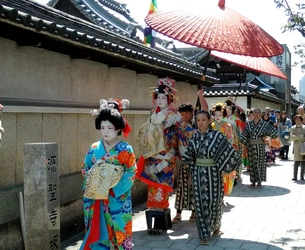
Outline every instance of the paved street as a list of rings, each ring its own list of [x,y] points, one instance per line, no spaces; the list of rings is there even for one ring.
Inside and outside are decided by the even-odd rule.
[[[163,250],[167,249],[176,250],[234,250],[238,249],[257,250],[298,250],[305,249],[305,181],[292,182],[292,178],[293,160],[283,161],[277,160],[277,164],[268,167],[267,174],[267,181],[261,189],[256,188],[252,189],[247,186],[250,184],[248,171],[243,171],[243,182],[235,186],[231,196],[225,198],[224,212],[222,222],[223,223],[222,230],[225,233],[219,238],[212,238],[209,246],[203,246],[199,245],[199,240],[195,223],[188,222],[191,212],[189,211],[183,211],[181,223],[173,225],[173,227],[160,235],[149,235],[147,232],[146,221],[144,212],[145,204],[139,205],[133,209],[134,214],[133,223],[133,236],[134,250]],[[68,240],[62,244],[62,249],[67,250],[74,250],[79,249],[83,235],[79,235],[72,239]],[[171,200],[172,218],[175,214],[174,204],[175,196],[173,193]]]

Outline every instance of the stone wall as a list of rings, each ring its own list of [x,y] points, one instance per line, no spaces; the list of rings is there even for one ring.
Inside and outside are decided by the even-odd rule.
[[[111,68],[104,64],[81,59],[72,59],[67,55],[60,54],[44,50],[37,47],[20,47],[14,42],[0,38],[0,56],[1,60],[0,69],[0,103],[5,105],[2,117],[2,123],[5,131],[0,152],[0,167],[1,171],[0,186],[0,232],[7,232],[0,235],[0,244],[2,249],[20,249],[21,242],[20,233],[16,234],[19,228],[19,209],[18,192],[23,190],[23,143],[57,142],[59,151],[59,167],[61,183],[64,188],[61,192],[61,205],[62,215],[70,215],[62,217],[61,226],[67,234],[62,236],[62,240],[69,237],[73,228],[77,231],[83,229],[83,225],[80,225],[82,216],[81,201],[81,193],[82,179],[80,175],[82,161],[90,145],[101,138],[99,131],[95,130],[94,121],[90,113],[90,109],[79,107],[79,104],[95,104],[98,109],[99,98],[128,98],[131,103],[131,109],[123,112],[133,130],[127,140],[133,146],[137,159],[140,155],[135,140],[138,129],[147,120],[152,104],[149,88],[155,86],[158,76],[146,74],[139,74],[128,69],[115,67]],[[197,87],[183,82],[177,82],[179,100],[174,106],[187,101],[195,105]],[[136,180],[132,190],[134,204],[142,202],[146,199],[146,185]],[[37,106],[20,105],[20,101],[36,102]],[[67,105],[67,107],[56,107],[56,102]],[[70,107],[76,103],[78,104],[77,108]],[[5,104],[6,100],[10,100],[10,105]],[[52,105],[44,105],[44,103],[52,103]]]

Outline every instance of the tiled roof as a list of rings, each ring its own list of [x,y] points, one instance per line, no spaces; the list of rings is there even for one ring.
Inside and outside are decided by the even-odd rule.
[[[105,2],[108,3],[108,1],[100,1],[94,0],[96,1],[78,0],[70,0],[70,2],[74,4],[76,8],[78,8],[80,11],[82,13],[93,23],[106,28],[109,26],[109,28],[115,32],[125,36],[130,37],[130,35],[128,31],[127,30],[129,23],[123,15],[124,19],[119,17],[119,15],[114,15],[114,13],[119,13],[116,11],[120,11],[119,7],[115,8],[113,7],[116,5],[111,4],[110,6],[117,10],[113,11],[112,9],[102,5],[101,2]]]
[[[93,23],[103,27],[119,34],[130,38],[130,37],[143,43],[143,41],[138,37],[132,37],[132,28],[137,29],[136,34],[142,33],[143,35],[144,29],[141,25],[139,25],[135,19],[131,17],[128,9],[124,7],[125,5],[112,0],[67,0],[74,4],[77,9],[87,18]],[[165,53],[170,54],[177,57],[182,57],[182,55],[174,52],[168,49],[164,49],[161,45],[162,39],[156,37],[156,43],[161,43],[153,49],[159,50]],[[186,61],[193,62],[187,59],[186,59]],[[49,6],[56,6],[53,4]]]
[[[29,0],[14,0],[6,1],[0,0],[0,21],[18,26],[46,36],[50,36],[59,40],[63,40],[71,46],[81,46],[112,55],[115,57],[119,56],[123,58],[128,59],[130,63],[143,65],[147,67],[157,67],[161,70],[165,70],[169,72],[176,72],[184,81],[188,81],[194,84],[204,83],[201,79],[203,71],[203,67],[171,55],[162,51],[149,48],[142,44],[126,37],[120,35],[110,30],[93,24],[81,19],[47,6],[36,3]],[[219,81],[217,78],[207,75],[205,85],[211,85]]]

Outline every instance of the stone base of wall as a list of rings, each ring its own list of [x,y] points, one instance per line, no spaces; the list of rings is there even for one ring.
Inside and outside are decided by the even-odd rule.
[[[61,217],[60,219],[61,229],[61,241],[63,242],[72,237],[84,231],[83,208],[83,199],[78,199],[73,201],[62,204],[60,213]],[[0,249],[11,250],[24,250],[23,244],[20,221],[19,219],[5,223],[0,224]],[[143,183],[136,179],[132,188],[132,195],[133,207],[134,207],[147,201],[147,185],[143,184]],[[14,190],[16,189],[15,193],[19,190],[17,185]],[[72,175],[64,178],[70,178],[75,177]],[[17,214],[20,211],[16,211]],[[65,189],[63,187],[62,191]],[[78,185],[81,186],[81,183]],[[18,206],[18,204],[15,205]],[[18,214],[15,215],[18,216]]]
[[[23,244],[21,232],[21,225],[19,220],[16,220],[0,225],[0,249],[11,250],[22,250],[24,249]]]

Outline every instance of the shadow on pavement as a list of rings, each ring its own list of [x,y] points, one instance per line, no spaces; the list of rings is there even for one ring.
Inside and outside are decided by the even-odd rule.
[[[284,243],[280,241],[272,243],[267,243],[242,239],[238,239],[226,238],[225,233],[220,237],[211,237],[209,246],[200,245],[200,241],[198,237],[197,230],[196,226],[190,226],[190,223],[179,222],[180,227],[178,230],[174,228],[163,232],[159,235],[151,235],[146,232],[148,231],[139,231],[133,232],[133,250],[144,250],[149,249],[156,250],[163,249],[161,250],[170,249],[194,249],[198,250],[211,249],[258,249],[283,250],[282,246]],[[301,248],[293,248],[296,249],[301,250]]]
[[[236,206],[229,204],[231,203],[226,202],[224,197],[223,211],[224,212],[229,212]]]
[[[305,249],[304,242],[296,242],[295,238],[301,238],[303,237],[304,239],[304,235],[305,231],[300,228],[295,229],[287,230],[287,234],[293,234],[293,236],[294,238],[292,238],[287,235],[279,238],[275,238],[271,240],[270,241],[271,244],[275,244],[277,245],[284,244],[282,245],[286,248],[285,249],[299,250],[303,250]]]
[[[232,197],[261,197],[276,196],[280,196],[288,194],[291,192],[289,189],[279,186],[264,185],[260,188],[254,187],[256,188],[249,188],[249,184],[244,184],[240,183],[235,186],[234,187],[232,193],[229,195]]]

